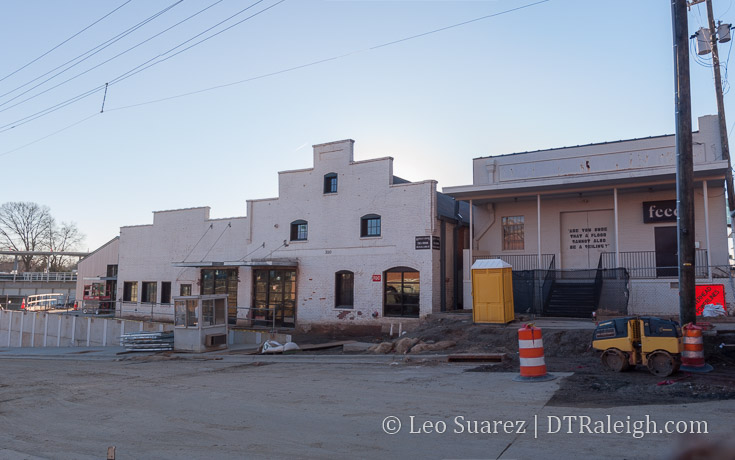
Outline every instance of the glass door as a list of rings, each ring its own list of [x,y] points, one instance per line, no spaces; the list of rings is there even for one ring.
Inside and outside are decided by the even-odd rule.
[[[255,269],[254,274],[254,296],[252,317],[255,325],[269,327],[295,327],[296,305],[296,270],[270,269]]]

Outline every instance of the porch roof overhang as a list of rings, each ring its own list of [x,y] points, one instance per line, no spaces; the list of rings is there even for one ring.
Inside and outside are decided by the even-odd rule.
[[[241,261],[212,261],[190,262],[175,262],[171,264],[175,267],[192,268],[228,267],[238,267],[242,266],[249,267],[298,267],[298,259],[254,259],[256,260]]]
[[[459,200],[468,200],[487,201],[518,198],[524,196],[534,197],[538,195],[560,195],[583,192],[603,192],[612,188],[625,189],[644,189],[654,186],[665,186],[676,187],[676,168],[672,167],[652,169],[589,175],[559,176],[491,184],[459,186],[444,188],[442,192]],[[694,179],[698,181],[707,180],[724,180],[727,167],[726,160],[695,166]]]

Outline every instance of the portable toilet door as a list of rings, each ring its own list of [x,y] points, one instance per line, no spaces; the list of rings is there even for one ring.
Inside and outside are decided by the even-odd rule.
[[[514,310],[512,280],[512,266],[499,259],[479,259],[472,265],[473,323],[493,323],[504,324],[514,320]]]

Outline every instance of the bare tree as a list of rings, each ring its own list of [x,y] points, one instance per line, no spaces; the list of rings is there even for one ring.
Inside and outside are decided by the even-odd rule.
[[[42,249],[45,241],[49,234],[50,230],[54,225],[54,221],[47,206],[43,206],[30,202],[8,202],[0,206],[0,245],[8,249],[16,251],[34,251]],[[33,256],[24,254],[21,258],[25,271],[31,271]]]
[[[83,241],[84,237],[74,223],[62,222],[60,227],[51,215],[49,207],[30,202],[8,202],[0,206],[0,249],[18,251],[51,251],[56,252],[73,251]],[[62,271],[67,268],[68,258],[58,255],[45,256],[44,268],[48,267],[50,271]],[[30,255],[18,256],[22,260],[24,272],[34,270],[34,257]]]
[[[61,226],[53,225],[50,229],[44,245],[48,251],[59,252],[70,251],[76,249],[83,240],[84,236],[79,230],[74,223],[61,222]],[[58,255],[52,255],[47,258],[49,270],[53,272],[63,271],[69,268],[68,263],[70,258]]]

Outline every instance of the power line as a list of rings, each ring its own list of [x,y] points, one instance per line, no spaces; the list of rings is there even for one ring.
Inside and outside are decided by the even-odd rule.
[[[300,69],[335,60],[355,54],[388,46],[442,31],[481,20],[502,15],[550,1],[544,0],[515,8],[445,27],[428,32],[385,43],[380,45],[335,56],[261,75],[229,83],[159,99],[106,110],[109,111],[122,110],[145,105],[152,104],[205,92],[236,85]],[[102,85],[43,111],[37,112],[35,118],[26,117],[22,124],[29,122],[84,98],[103,89],[106,85]],[[96,113],[61,130],[43,137],[23,146],[0,154],[0,156],[12,153],[78,124],[100,113]],[[18,124],[8,128],[12,123],[0,127],[1,133],[20,125]]]
[[[163,62],[216,36],[282,3],[287,0],[281,0],[274,4],[252,15],[185,48],[165,58],[140,68],[155,59],[169,53],[177,48],[212,29],[258,4],[265,0],[258,0],[258,1],[226,19],[180,44],[175,47],[116,77],[105,84],[98,86],[78,95],[28,116],[13,121],[4,125],[0,126],[0,133],[4,132],[42,117],[87,97],[107,87],[120,82],[157,64]]]
[[[498,16],[534,6],[551,1],[549,0],[541,0],[534,3],[524,5],[496,13],[484,16],[459,23],[437,29],[423,33],[411,36],[390,42],[375,46],[368,49],[372,50],[392,45],[417,38],[436,33],[465,25],[486,19]]]
[[[122,4],[97,20],[65,40],[31,61],[7,75],[1,78],[0,77],[0,82],[4,81],[4,80],[22,70],[41,59],[52,52],[71,40],[95,25],[120,9],[132,1],[133,0],[127,0]]]
[[[88,97],[95,93],[104,89],[107,85],[101,85],[97,87],[80,94],[55,105],[42,110],[33,114],[4,125],[0,126],[0,133],[2,133],[20,126],[54,112],[62,108],[72,104]]]
[[[172,96],[114,108],[107,110],[112,111],[128,109],[145,105],[158,103],[202,93],[233,86],[297,70],[340,59],[357,54],[378,49],[428,35],[493,17],[498,16],[551,1],[549,0],[543,0],[537,2],[477,18],[437,29],[427,32],[407,37],[378,45],[368,48],[357,50],[342,54],[279,70],[232,82],[192,91]]]
[[[217,32],[179,51],[158,61],[152,63],[148,65],[145,65],[156,59],[167,54],[211,30],[238,15],[257,5],[265,0],[258,0],[258,1],[228,18],[183,42],[178,45],[134,68],[112,80],[112,83],[117,83],[126,79],[151,67],[174,57],[226,31],[231,29],[252,18],[286,1],[287,0],[281,0]]]
[[[0,153],[0,156],[4,156],[10,154],[46,139],[69,129],[78,125],[100,114],[98,113],[94,113],[88,116],[73,123],[67,126],[49,134],[23,145],[7,151]]]
[[[224,0],[219,0],[214,3],[202,9],[188,17],[152,36],[106,60],[57,84],[38,93],[1,110],[0,113],[8,110],[48,92],[96,69],[107,63],[152,40],[200,14],[212,7],[222,2]],[[47,82],[72,67],[68,68],[9,100],[0,104],[1,107]]]
[[[79,59],[79,62],[74,63],[68,67],[45,80],[20,94],[1,104],[0,106],[4,105],[12,101],[52,79],[76,66],[130,34],[141,27],[165,13],[184,1],[179,0],[139,23],[108,40],[45,73],[5,93],[0,95],[0,97],[4,97],[24,87],[69,64]],[[84,55],[88,55],[81,59]]]

